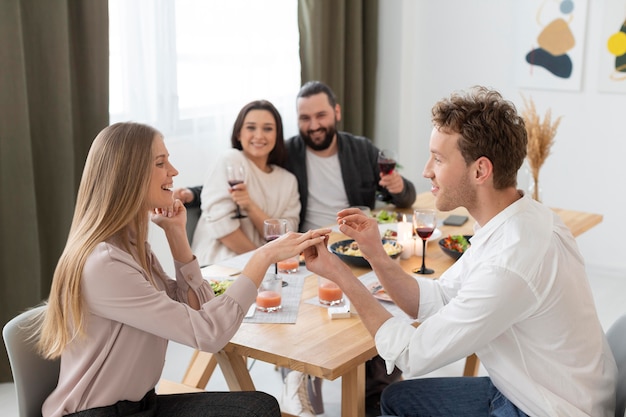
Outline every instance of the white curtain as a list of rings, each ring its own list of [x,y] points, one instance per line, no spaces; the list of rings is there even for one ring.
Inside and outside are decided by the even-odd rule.
[[[282,114],[286,138],[297,133],[295,98],[300,85],[299,39],[296,0],[109,0],[110,28],[110,110],[111,122],[132,120],[152,125],[163,133],[173,162],[180,172],[174,186],[198,185],[202,182],[209,164],[230,146],[230,136],[236,115],[245,104],[256,99],[269,99]]]

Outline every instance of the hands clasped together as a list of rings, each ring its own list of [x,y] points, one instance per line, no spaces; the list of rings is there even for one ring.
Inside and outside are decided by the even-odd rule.
[[[340,231],[349,237],[357,241],[364,257],[371,262],[380,257],[389,258],[382,245],[380,234],[376,220],[363,214],[360,209],[351,208],[340,211],[337,218]],[[354,277],[349,267],[336,256],[327,249],[328,239],[326,238],[324,242],[321,242],[305,250],[304,254],[307,267],[310,271],[334,281],[341,286],[342,277]]]

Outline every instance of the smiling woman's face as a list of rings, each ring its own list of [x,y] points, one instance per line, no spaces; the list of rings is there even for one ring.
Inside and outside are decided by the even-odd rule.
[[[244,119],[243,125],[239,133],[239,138],[245,155],[251,160],[264,164],[266,163],[270,153],[276,144],[277,136],[277,131],[276,122],[272,114],[266,110],[251,110],[246,115]]]
[[[173,177],[179,174],[178,172],[169,161],[169,155],[163,139],[160,135],[156,135],[153,140],[152,147],[152,165],[151,178],[148,193],[147,204],[149,209],[167,207],[173,205],[173,195],[172,191],[173,183]]]

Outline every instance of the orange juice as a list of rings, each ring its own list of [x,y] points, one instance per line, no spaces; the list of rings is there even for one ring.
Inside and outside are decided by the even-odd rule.
[[[277,264],[279,272],[288,273],[293,273],[298,271],[299,263],[299,257],[297,256],[278,262]]]
[[[341,303],[343,300],[343,293],[339,286],[333,282],[320,277],[320,281],[318,287],[318,295],[320,303],[327,305],[333,305]]]
[[[281,294],[275,291],[268,290],[266,291],[260,291],[257,296],[256,300],[257,308],[262,311],[273,311],[277,310],[281,308]]]

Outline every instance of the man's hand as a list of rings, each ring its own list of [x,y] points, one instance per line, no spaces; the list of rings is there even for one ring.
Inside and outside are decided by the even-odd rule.
[[[404,182],[402,176],[395,170],[389,174],[385,175],[381,173],[380,178],[379,185],[387,189],[390,193],[394,194],[398,194],[402,192],[404,188]]]
[[[349,208],[339,212],[337,220],[339,225],[339,230],[346,235],[355,240],[356,240],[363,255],[368,260],[378,255],[385,254],[383,255],[388,256],[383,248],[380,233],[376,219],[366,216],[358,209]]]

